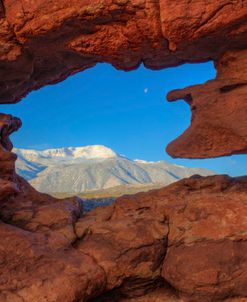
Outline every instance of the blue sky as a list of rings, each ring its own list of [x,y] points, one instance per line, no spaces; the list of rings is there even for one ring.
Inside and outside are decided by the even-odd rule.
[[[183,101],[172,103],[168,103],[165,98],[168,91],[194,84],[202,83],[215,77],[214,65],[210,62],[201,64],[187,64],[179,67],[158,71],[147,70],[142,66],[137,71],[128,72],[118,71],[106,64],[99,64],[93,68],[77,74],[58,84],[45,87],[30,94],[21,102],[15,105],[0,105],[0,112],[10,113],[21,118],[23,122],[23,128],[12,136],[15,147],[40,149],[71,146],[82,146],[96,144],[102,144],[111,148],[115,151],[132,159],[142,159],[154,161],[159,160],[167,160],[174,163],[191,167],[204,167],[220,173],[225,173],[236,176],[246,174],[247,157],[243,155],[206,160],[196,160],[172,159],[165,151],[165,146],[184,131],[190,123],[190,109]]]

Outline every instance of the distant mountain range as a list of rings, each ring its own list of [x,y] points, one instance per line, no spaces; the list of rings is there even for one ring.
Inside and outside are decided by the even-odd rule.
[[[146,184],[158,184],[167,185],[180,179],[197,174],[204,176],[216,174],[208,170],[197,168],[188,168],[172,164],[165,161],[153,162],[148,162],[141,160],[131,160],[116,153],[109,148],[99,145],[82,147],[73,147],[54,149],[48,149],[43,151],[20,149],[14,149],[14,152],[18,155],[17,166],[18,173],[31,183],[38,191],[49,193],[80,193],[95,190],[102,190],[118,186],[129,185],[135,186]]]

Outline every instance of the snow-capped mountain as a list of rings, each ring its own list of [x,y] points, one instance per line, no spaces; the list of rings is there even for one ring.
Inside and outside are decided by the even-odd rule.
[[[85,160],[96,159],[105,159],[110,158],[117,157],[117,154],[110,149],[104,146],[98,145],[92,145],[94,146],[78,147],[69,147],[65,148],[49,149],[41,151],[24,149],[14,149],[14,151],[20,158],[24,158],[30,161],[42,163],[47,162],[51,163],[52,162],[81,162]]]
[[[141,160],[131,160],[119,155],[109,148],[99,145],[80,147],[75,148],[73,147],[53,149],[48,149],[43,151],[19,149],[13,149],[18,156],[17,165],[17,172],[26,179],[37,189],[42,192],[53,193],[79,193],[87,191],[105,189],[117,186],[124,185],[157,184],[162,184],[167,185],[182,178],[188,177],[197,174],[205,176],[215,174],[212,172],[204,169],[190,168],[171,164],[165,161],[153,162],[149,162]]]

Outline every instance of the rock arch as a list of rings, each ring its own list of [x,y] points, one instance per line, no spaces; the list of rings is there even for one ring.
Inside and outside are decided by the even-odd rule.
[[[196,1],[183,0],[178,3],[170,0],[129,0],[65,1],[55,0],[51,1],[41,0],[34,2],[30,0],[15,1],[3,0],[0,9],[1,43],[0,56],[0,103],[11,103],[19,101],[29,92],[45,85],[55,83],[74,73],[93,66],[99,62],[109,62],[119,69],[131,70],[143,63],[147,68],[158,69],[174,66],[187,62],[201,62],[214,59],[218,74],[215,80],[203,85],[177,93],[168,95],[170,99],[183,98],[192,94],[191,106],[193,114],[192,126],[186,133],[168,148],[168,152],[174,157],[212,157],[247,152],[247,136],[245,124],[246,106],[246,87],[247,5],[246,0]]]
[[[15,173],[15,156],[11,151],[10,134],[21,126],[20,120],[9,115],[0,114],[0,302],[45,302],[106,301],[182,301],[243,301],[247,298],[246,218],[247,182],[246,177],[232,179],[226,176],[202,178],[196,176],[160,190],[120,198],[115,205],[83,215],[82,202],[77,198],[57,200],[47,195],[39,193]],[[213,60],[217,69],[217,78],[204,84],[171,92],[167,97],[171,101],[183,98],[191,106],[192,120],[190,128],[180,137],[168,146],[168,152],[175,157],[204,158],[247,152],[247,75],[247,0],[198,1],[148,0],[52,0],[22,1],[0,0],[0,103],[16,103],[30,91],[62,80],[74,73],[93,66],[99,62],[107,62],[126,71],[136,68],[142,63],[148,68],[157,69],[174,66],[187,62],[199,62]]]

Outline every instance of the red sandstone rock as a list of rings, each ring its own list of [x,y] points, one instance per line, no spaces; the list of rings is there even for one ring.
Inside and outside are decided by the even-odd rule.
[[[174,291],[167,288],[160,288],[156,290],[155,290],[152,292],[145,295],[141,297],[137,297],[128,299],[122,299],[118,301],[122,302],[182,302],[182,300],[180,300]]]
[[[0,293],[0,301],[6,302],[25,301],[60,301],[67,302],[95,300],[91,301],[138,301],[148,302],[195,301],[224,301],[230,298],[247,298],[247,263],[246,252],[247,178],[234,179],[224,176],[206,177],[197,177],[181,181],[162,189],[121,198],[112,206],[96,209],[80,218],[80,207],[72,200],[56,201],[46,195],[32,195],[33,202],[20,196],[9,200],[0,209],[3,221],[0,226]],[[6,206],[13,210],[7,215]]]
[[[76,0],[68,1],[54,0],[50,2],[43,0],[33,2],[29,0],[21,1],[4,0],[0,16],[2,21],[0,41],[2,45],[0,57],[2,83],[0,94],[1,102],[15,102],[28,92],[50,83],[60,81],[70,74],[92,66],[98,62],[108,62],[119,68],[127,70],[135,68],[143,62],[147,67],[157,69],[180,64],[186,61],[204,61],[208,59],[216,59],[227,50],[246,48],[247,28],[247,4],[245,0],[237,1],[191,1],[183,0],[177,3],[171,0],[161,0],[156,2],[149,0],[98,1]]]
[[[184,99],[190,106],[192,114],[191,125],[182,135],[167,147],[167,152],[174,157],[199,158],[206,158],[247,152],[247,129],[246,125],[247,115],[247,49],[238,53],[234,52],[227,53],[218,61],[216,66],[218,71],[216,80],[210,81],[202,85],[197,85],[180,90],[171,91],[168,95],[168,100],[173,101],[179,99]]]
[[[7,165],[3,159],[1,173],[0,228],[0,302],[29,302],[38,301],[42,302],[109,301],[169,302],[174,301],[196,302],[227,301],[231,298],[243,299],[247,297],[247,260],[246,253],[247,177],[233,179],[225,176],[219,176],[203,178],[197,177],[181,181],[166,188],[145,193],[120,198],[114,205],[97,209],[83,216],[82,202],[76,198],[58,200],[47,195],[39,193],[20,177],[15,174],[14,167],[15,156],[11,152],[12,145],[7,137],[20,126],[19,120],[7,115],[1,115],[1,146],[2,158],[7,158]],[[15,190],[10,185],[15,185]]]
[[[4,73],[6,67],[10,72],[8,77],[4,78],[1,94],[2,102],[18,101],[23,94],[46,84],[62,80],[68,75],[103,61],[111,63],[119,68],[128,70],[135,68],[142,62],[149,68],[162,68],[173,65],[177,65],[185,61],[203,61],[207,59],[217,59],[221,54],[230,49],[246,48],[247,4],[245,0],[230,2],[226,0],[214,1],[191,1],[183,0],[178,3],[170,0],[155,1],[147,0],[99,1],[75,0],[69,1],[54,0],[50,2],[43,0],[33,2],[29,0],[21,1],[3,0],[4,9],[2,12],[3,32],[1,36],[4,44],[0,58],[4,68],[0,71]]]
[[[246,40],[247,4],[246,0],[241,1],[211,0],[207,1],[201,0],[180,0],[179,2],[168,0],[160,0],[161,21],[163,34],[169,43],[169,49],[174,52],[182,56],[192,60],[206,58],[216,59],[216,54],[221,54],[230,49],[237,49],[246,48]]]
[[[9,138],[9,135],[18,129],[21,125],[21,121],[17,118],[15,118],[10,115],[0,114],[0,202],[7,197],[12,195],[15,193],[19,192],[18,184],[16,182],[15,165],[16,155],[11,152],[13,146]]]
[[[48,84],[59,82],[74,73],[93,66],[99,62],[109,62],[119,69],[128,70],[136,68],[142,63],[148,68],[157,69],[178,65],[185,62],[203,62],[207,60],[221,62],[225,60],[224,54],[229,51],[236,52],[232,57],[238,57],[238,62],[244,58],[238,52],[247,48],[247,0],[226,0],[214,1],[182,0],[178,2],[171,0],[152,1],[148,0],[119,0],[95,1],[81,0],[64,1],[58,0],[21,1],[3,0],[0,10],[0,103],[12,103],[18,101],[29,92]],[[189,150],[188,141],[184,142],[181,138],[178,146],[174,145],[168,149],[172,156],[197,157],[227,155],[231,153],[246,153],[245,140],[241,137],[237,139],[237,134],[220,130],[216,134],[215,125],[212,119],[208,119],[208,135],[203,127],[198,127],[197,132],[190,140],[195,141],[200,145],[198,135],[203,137],[203,142],[208,139],[206,151],[198,146],[198,154],[195,150]],[[221,84],[217,80],[210,85],[212,91],[210,96],[215,104],[220,120],[227,119],[227,115],[223,115],[222,105],[220,99],[224,98],[222,92],[217,89]],[[240,103],[246,100],[246,88],[242,86],[241,91],[232,89],[227,94],[230,100],[234,99]],[[231,71],[235,72],[233,68],[244,75],[247,66],[240,63],[232,66]],[[203,115],[204,110],[203,99],[199,98],[197,102],[202,102],[199,116]],[[240,108],[236,107],[235,117],[243,115]],[[225,148],[225,136],[230,134],[231,138]],[[218,151],[214,145],[219,136],[224,136],[218,142]],[[231,77],[228,70],[224,78],[228,82]],[[234,123],[233,128],[238,128],[239,123]],[[195,133],[189,130],[186,135]],[[203,87],[195,90],[203,91]],[[210,139],[211,135],[216,138]]]
[[[11,151],[12,147],[8,136],[20,126],[20,121],[12,116],[0,114],[0,302],[53,302],[98,301],[183,302],[247,302],[247,247],[246,243],[247,213],[247,178],[232,178],[225,176],[186,179],[163,189],[121,198],[114,205],[96,210],[83,216],[82,203],[78,198],[58,200],[34,190],[29,184],[16,174],[14,164],[16,157]],[[157,69],[180,64],[184,62],[200,62],[211,59],[215,61],[218,73],[215,81],[173,92],[169,96],[170,101],[183,98],[192,106],[192,126],[176,141],[169,146],[168,150],[173,156],[196,157],[208,157],[239,153],[246,153],[246,83],[247,1],[221,1],[123,0],[96,1],[25,0],[19,1],[5,0],[0,3],[0,104],[17,102],[30,91],[51,83],[55,83],[78,71],[91,67],[98,62],[108,62],[121,69],[130,70],[142,63],[149,68]]]

